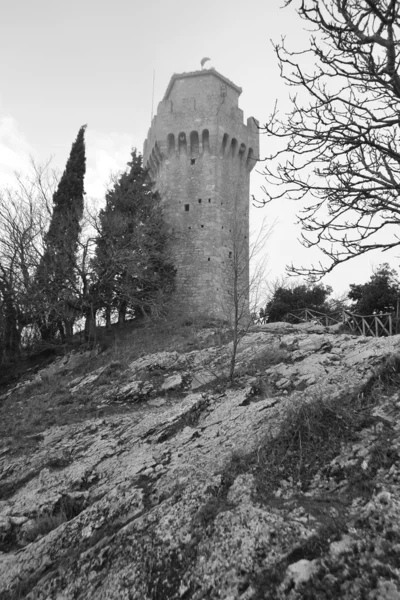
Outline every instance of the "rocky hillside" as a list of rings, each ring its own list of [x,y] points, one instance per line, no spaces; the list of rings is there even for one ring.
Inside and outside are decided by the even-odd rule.
[[[128,363],[110,353],[82,373],[82,363],[88,364],[88,354],[70,354],[43,370],[33,379],[2,395],[0,404],[16,414],[0,449],[0,598],[6,600],[23,598],[48,600],[97,599],[129,600],[270,599],[400,599],[400,349],[400,336],[377,339],[355,337],[318,326],[276,324],[257,327],[246,335],[240,346],[235,385],[228,385],[224,376],[229,359],[229,344],[183,352],[165,351],[142,356]],[[34,427],[15,442],[11,428],[28,412],[47,405]],[[45,424],[55,397],[71,417],[62,425]],[[213,331],[203,330],[200,337],[213,339]]]

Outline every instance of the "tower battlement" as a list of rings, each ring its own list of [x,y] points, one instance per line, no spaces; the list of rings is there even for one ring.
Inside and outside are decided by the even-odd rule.
[[[237,106],[242,89],[213,69],[173,75],[168,86],[163,99],[158,105],[157,112],[153,119],[144,146],[144,163],[148,165],[154,175],[161,162],[175,152],[184,153],[189,156],[202,154],[205,150],[215,155],[239,157],[250,171],[259,157],[259,143],[258,122],[251,116],[245,124],[243,120],[243,111]]]
[[[246,248],[243,260],[248,263],[249,182],[250,173],[259,157],[259,138],[258,123],[252,116],[244,123],[243,112],[239,107],[240,88],[214,69],[197,71],[173,75],[162,100],[159,104],[144,144],[144,165],[148,167],[163,200],[164,217],[170,228],[170,250],[177,269],[177,297],[189,312],[199,312],[221,316],[226,305],[229,285],[228,273],[233,254],[232,219],[240,225],[241,246]],[[248,287],[248,264],[242,278],[242,287]]]

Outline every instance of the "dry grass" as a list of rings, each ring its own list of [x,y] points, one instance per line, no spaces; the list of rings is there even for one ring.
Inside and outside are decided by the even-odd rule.
[[[126,368],[133,361],[143,356],[162,351],[173,351],[186,352],[221,344],[226,341],[226,334],[221,326],[217,327],[215,333],[207,329],[218,324],[207,319],[198,318],[190,320],[186,319],[146,321],[127,323],[122,329],[115,325],[110,332],[99,330],[95,347],[90,351],[83,345],[81,358],[76,368],[71,372],[61,368],[52,377],[44,375],[36,378],[0,401],[0,450],[7,448],[9,452],[18,452],[36,445],[41,438],[41,433],[51,426],[60,426],[83,421],[88,418],[101,416],[105,414],[130,410],[116,405],[111,405],[99,410],[95,393],[93,397],[84,390],[80,393],[71,394],[67,383],[78,377],[88,374],[101,367],[106,367],[96,382],[96,388],[114,381],[123,381]]]
[[[51,514],[43,514],[35,518],[35,523],[33,527],[28,531],[24,539],[29,543],[34,541],[38,538],[46,535],[64,523],[68,520],[65,512],[61,511],[53,515]]]
[[[291,481],[295,489],[300,495],[307,490],[311,481],[318,472],[323,472],[333,459],[341,453],[344,444],[356,439],[359,432],[364,429],[374,427],[375,419],[372,411],[382,400],[383,396],[390,396],[400,386],[400,357],[392,357],[371,380],[362,393],[333,401],[325,397],[322,392],[305,401],[291,404],[286,411],[278,435],[274,437],[266,436],[255,451],[247,454],[234,453],[222,474],[225,493],[239,474],[250,473],[254,475],[257,502],[269,504],[275,500],[274,491],[281,487],[282,480]],[[398,459],[391,449],[391,440],[392,432],[384,428],[377,430],[375,440],[369,450],[370,454],[369,469],[364,472],[357,467],[353,473],[350,468],[346,473],[348,484],[348,499],[350,503],[355,494],[361,495],[370,494],[373,487],[373,478],[380,468],[388,469]],[[218,514],[218,504],[224,505],[226,493],[218,494],[219,501],[212,500],[212,513]]]

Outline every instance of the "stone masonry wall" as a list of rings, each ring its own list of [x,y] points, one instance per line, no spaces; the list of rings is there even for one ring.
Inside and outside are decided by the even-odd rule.
[[[212,69],[173,76],[163,99],[159,104],[144,146],[144,164],[148,166],[163,200],[165,218],[170,227],[170,251],[177,270],[176,306],[186,313],[200,313],[228,318],[232,302],[233,268],[239,261],[241,273],[239,277],[241,302],[248,303],[249,175],[259,155],[258,126],[252,118],[243,123],[243,113],[237,105],[241,89],[214,70]]]

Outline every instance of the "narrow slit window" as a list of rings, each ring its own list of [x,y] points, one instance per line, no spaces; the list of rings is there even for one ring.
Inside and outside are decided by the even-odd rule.
[[[249,148],[249,149],[246,162],[246,166],[251,170],[253,167],[255,163],[254,164],[254,160],[253,156],[254,152],[252,148]]]
[[[193,157],[191,160],[191,165],[194,165],[196,161],[195,157],[194,159]]]
[[[184,207],[185,211],[188,212],[189,210],[189,204],[185,204]]]
[[[191,158],[195,158],[198,156],[199,152],[199,136],[197,131],[192,131],[190,134],[190,148]]]
[[[204,225],[202,223],[201,228],[204,228]]]
[[[187,149],[187,147],[186,134],[183,132],[181,132],[178,137],[179,151],[181,153],[186,153]]]
[[[226,132],[223,137],[220,154],[222,155],[220,156],[224,156],[228,145],[228,142],[229,136]]]
[[[202,200],[200,197],[198,200],[199,205],[200,203],[201,205]]]
[[[208,262],[210,262],[210,258],[208,258]]]
[[[169,134],[167,138],[168,148],[168,154],[172,155],[175,151],[175,137],[173,133]]]
[[[232,251],[229,251],[229,258],[232,258]]]
[[[231,157],[235,157],[237,153],[238,146],[238,142],[237,139],[233,138],[231,141],[230,153]]]
[[[202,133],[202,139],[203,151],[209,151],[209,132],[206,128]]]
[[[209,197],[208,202],[211,203],[211,198],[210,199]]]

